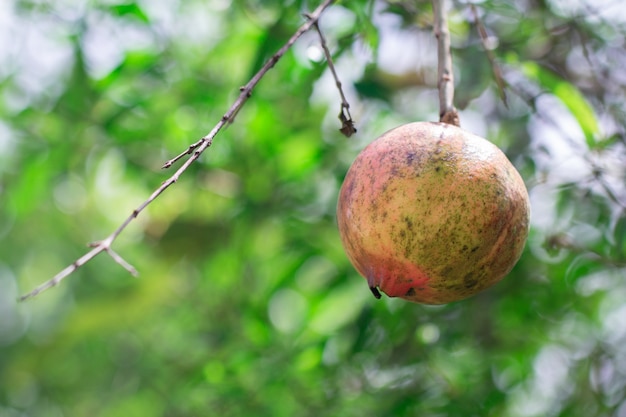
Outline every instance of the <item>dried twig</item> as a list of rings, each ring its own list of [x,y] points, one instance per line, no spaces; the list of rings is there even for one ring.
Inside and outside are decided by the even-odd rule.
[[[342,127],[340,130],[347,138],[357,132],[349,110],[350,106],[346,98],[342,88],[342,85],[337,74],[333,61],[324,36],[319,26],[318,22],[314,22],[314,27],[319,35],[321,44],[330,70],[332,74],[341,97],[341,108],[338,116],[342,123]],[[306,17],[310,19],[310,15],[305,15]]]
[[[481,20],[478,12],[476,6],[472,3],[471,8],[481,41],[486,54],[491,66],[492,70],[498,89],[500,98],[507,109],[508,107],[508,103],[506,93],[506,83],[503,76],[502,71],[496,60],[495,55],[493,52],[493,48],[489,44],[489,37],[486,29]]]
[[[454,80],[450,47],[450,38],[445,7],[445,0],[432,0],[435,24],[434,25],[434,32],[438,42],[438,83],[440,107],[440,121],[442,122],[460,126],[460,122],[458,112],[453,104],[454,94]]]
[[[236,100],[212,130],[198,141],[188,147],[188,149],[165,163],[162,168],[168,168],[187,155],[191,155],[177,171],[158,188],[154,191],[150,197],[134,210],[118,228],[109,236],[103,240],[91,244],[92,249],[56,275],[30,292],[20,297],[20,301],[31,298],[56,285],[68,276],[102,252],[106,252],[115,262],[119,264],[132,274],[137,276],[137,271],[119,255],[111,249],[111,245],[126,227],[151,203],[170,186],[175,183],[191,164],[195,162],[200,156],[212,143],[213,139],[226,124],[232,122],[239,111],[250,97],[253,89],[265,75],[269,71],[303,34],[316,25],[323,11],[332,4],[335,0],[326,0],[311,13],[307,15],[307,20],[292,36],[263,66],[246,85],[240,88],[241,93]]]

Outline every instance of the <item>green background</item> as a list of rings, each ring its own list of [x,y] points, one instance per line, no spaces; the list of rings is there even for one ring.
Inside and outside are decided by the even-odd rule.
[[[209,132],[236,99],[240,88],[304,21],[302,14],[318,6],[301,1],[32,1],[10,0],[0,4],[0,416],[582,416],[626,417],[626,266],[625,47],[626,21],[620,1],[585,2],[485,0],[473,8],[464,1],[449,4],[457,103],[463,127],[498,144],[520,171],[531,195],[532,227],[521,261],[503,282],[471,299],[442,306],[425,306],[387,298],[375,300],[344,254],[336,229],[335,205],[342,178],[360,149],[386,130],[414,120],[437,120],[436,51],[429,1],[343,1],[327,10],[321,21],[359,133],[349,139],[339,133],[340,98],[313,32],[306,33],[262,80],[235,121],[217,136],[211,148],[121,234],[113,247],[141,273],[137,279],[102,254],[52,289],[21,304],[16,300],[87,252],[86,243],[105,238],[180,165],[162,171],[163,163]]]

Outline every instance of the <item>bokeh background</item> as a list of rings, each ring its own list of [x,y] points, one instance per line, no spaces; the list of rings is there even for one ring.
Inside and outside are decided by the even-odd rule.
[[[474,298],[442,306],[425,306],[394,299],[375,300],[342,251],[335,223],[336,197],[344,174],[360,149],[388,129],[410,121],[437,120],[436,55],[431,4],[426,1],[340,1],[325,12],[321,22],[359,132],[349,140],[339,133],[340,99],[314,32],[305,34],[264,78],[236,119],[192,167],[125,230],[113,247],[141,272],[137,279],[102,254],[54,288],[22,304],[15,300],[87,252],[85,244],[106,237],[171,174],[160,166],[211,130],[239,94],[239,89],[304,21],[317,2],[241,0],[92,1],[84,0],[5,0],[0,3],[0,417],[35,416],[528,416],[626,417],[626,108],[626,14],[620,0],[513,0],[455,1],[448,4],[461,126],[496,143],[522,173],[532,200],[532,230],[521,261],[503,282]]]

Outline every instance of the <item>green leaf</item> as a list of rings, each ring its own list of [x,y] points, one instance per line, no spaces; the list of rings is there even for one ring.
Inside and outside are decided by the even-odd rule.
[[[362,2],[347,2],[342,5],[351,10],[355,15],[357,19],[357,23],[359,30],[359,34],[364,44],[371,48],[374,55],[376,57],[380,41],[380,35],[377,27],[372,23],[372,18],[374,7],[374,2],[369,0]]]
[[[522,62],[522,69],[525,75],[555,96],[560,99],[577,121],[585,136],[587,144],[590,148],[595,148],[598,144],[599,127],[596,115],[592,107],[577,87],[563,78],[558,74],[534,62]]]
[[[130,16],[135,18],[144,23],[149,23],[149,19],[147,15],[143,11],[136,3],[129,3],[127,4],[120,4],[109,6],[110,12],[115,16],[123,16],[125,17]]]

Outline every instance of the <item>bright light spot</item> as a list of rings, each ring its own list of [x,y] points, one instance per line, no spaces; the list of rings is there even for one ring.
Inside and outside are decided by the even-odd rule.
[[[541,350],[533,362],[534,377],[524,385],[520,385],[511,391],[512,406],[515,415],[533,417],[537,417],[549,415],[557,415],[554,411],[559,409],[561,400],[571,394],[572,386],[569,379],[569,368],[572,362],[570,352],[561,346],[553,345],[548,345]]]
[[[494,50],[498,47],[499,43],[499,39],[497,37],[493,36],[488,36],[488,37],[484,39],[483,44],[484,42],[484,47],[488,50]]]
[[[320,62],[324,59],[324,54],[323,50],[320,46],[316,45],[311,45],[307,48],[306,53],[306,55],[308,59],[314,62]]]
[[[296,330],[300,327],[304,320],[307,309],[307,303],[305,298],[295,291],[288,289],[277,292],[270,300],[268,310],[269,317],[272,324],[279,330],[286,333],[290,333]]]
[[[439,339],[440,335],[440,331],[437,325],[430,323],[428,323],[423,325],[418,329],[417,334],[420,341],[425,344],[432,344],[436,343]]]
[[[355,14],[351,11],[341,6],[336,6],[327,10],[320,22],[320,26],[327,40],[337,39],[353,30],[356,20]]]
[[[626,323],[626,305],[614,305],[611,309],[607,308],[603,306],[602,310],[609,310],[607,311],[603,311],[603,316],[602,320],[603,326],[603,331],[605,335],[605,339],[616,346],[624,346],[624,341],[626,341],[626,329],[622,323]],[[612,304],[615,302],[606,301],[605,304]]]
[[[536,384],[535,388],[548,398],[558,398],[559,387],[564,383],[567,377],[570,360],[568,352],[563,347],[549,345],[540,351],[534,362],[533,366],[535,373],[535,380]]]
[[[94,23],[85,36],[83,49],[90,74],[95,78],[100,78],[106,75],[118,65],[123,60],[123,51],[121,45],[116,40],[111,29],[103,24]]]
[[[7,53],[0,53],[0,58],[6,59],[8,71],[14,73],[15,88],[4,98],[12,111],[19,111],[23,108],[29,106],[33,100],[42,96],[50,98],[56,97],[63,89],[63,83],[58,82],[62,75],[67,72],[72,60],[72,47],[68,39],[69,33],[66,28],[61,27],[43,19],[35,18],[28,21],[20,21],[20,18],[16,17],[12,27],[7,30],[9,39],[13,39],[16,41],[3,46],[0,40],[0,51],[6,47]]]

